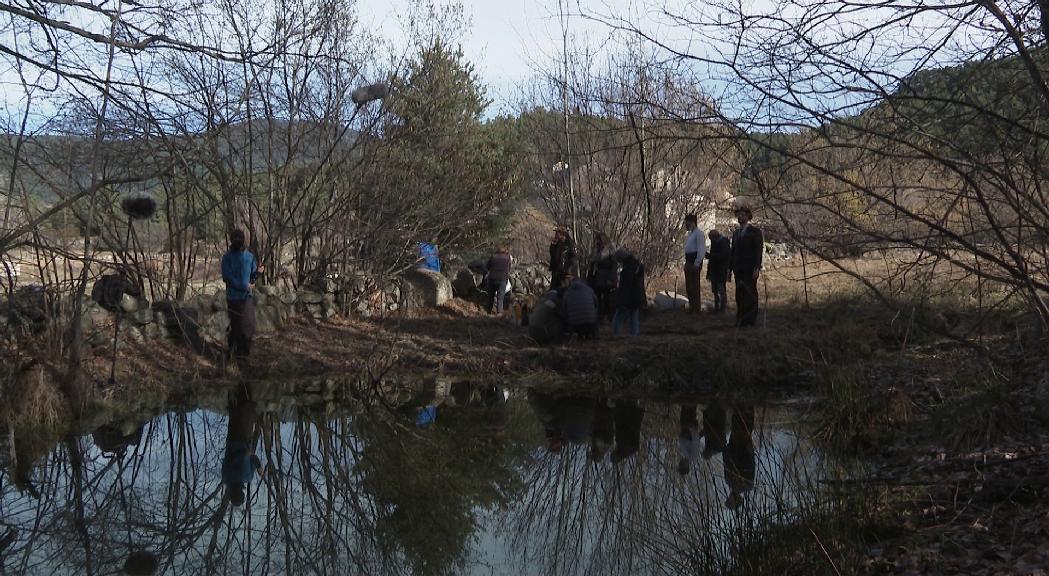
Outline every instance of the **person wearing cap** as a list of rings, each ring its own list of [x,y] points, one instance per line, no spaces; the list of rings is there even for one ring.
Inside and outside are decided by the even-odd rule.
[[[704,260],[705,246],[705,236],[703,230],[698,227],[696,215],[690,213],[685,216],[684,225],[688,233],[684,246],[685,259],[684,272],[686,293],[689,303],[689,314],[698,314],[701,308],[700,289],[702,268]]]
[[[565,226],[557,226],[554,230],[554,237],[551,241],[550,248],[550,258],[549,267],[551,274],[551,290],[561,290],[566,273],[574,273],[576,259],[575,246]]]
[[[730,260],[730,274],[735,276],[736,287],[735,292],[737,312],[737,326],[744,327],[756,325],[759,304],[757,283],[761,268],[764,249],[763,235],[761,230],[751,224],[752,214],[750,206],[740,201],[735,207],[735,212],[740,228],[734,232],[731,245]]]

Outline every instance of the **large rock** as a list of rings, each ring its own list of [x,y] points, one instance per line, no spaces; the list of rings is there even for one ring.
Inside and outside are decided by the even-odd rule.
[[[145,301],[125,293],[121,296],[120,307],[125,313],[131,314],[136,312],[145,307]]]
[[[324,299],[324,294],[318,292],[306,291],[298,293],[298,301],[307,305],[314,305],[321,304]]]
[[[440,273],[422,269],[414,269],[407,272],[404,276],[406,284],[413,288],[408,295],[402,294],[402,302],[411,307],[434,307],[443,305],[453,297],[453,286],[447,277]]]
[[[653,303],[656,309],[663,311],[679,309],[687,309],[688,305],[688,298],[674,292],[664,291],[656,294]]]
[[[260,306],[256,308],[256,323],[257,331],[261,333],[273,332],[282,327],[283,323],[278,310],[272,306]]]

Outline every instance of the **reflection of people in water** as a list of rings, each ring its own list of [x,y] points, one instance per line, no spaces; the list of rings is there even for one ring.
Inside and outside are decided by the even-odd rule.
[[[606,399],[599,399],[596,404],[594,413],[593,428],[590,441],[590,460],[596,463],[602,461],[613,443],[615,427],[613,410]]]
[[[243,505],[245,498],[245,489],[255,475],[262,473],[261,462],[254,452],[257,438],[256,417],[256,404],[250,397],[246,385],[240,384],[235,392],[230,394],[229,405],[228,431],[222,467],[222,476],[230,502],[235,506]]]
[[[138,445],[141,440],[144,428],[144,424],[140,424],[131,433],[125,434],[120,426],[116,424],[108,424],[100,427],[92,433],[92,438],[95,445],[105,454],[111,454],[117,456],[122,456],[130,446]]]
[[[593,428],[595,405],[595,401],[590,398],[571,396],[557,397],[529,389],[528,396],[529,402],[543,427],[547,442],[547,448],[552,453],[560,453],[565,442],[576,444],[582,444],[588,439]]]
[[[497,385],[487,385],[482,387],[480,397],[484,410],[487,430],[494,435],[498,436],[505,433],[509,420],[509,414],[506,404],[507,396],[503,388]]]
[[[703,410],[702,433],[704,440],[704,449],[702,455],[703,459],[709,459],[715,454],[720,453],[724,450],[726,442],[726,432],[727,416],[725,407],[720,401],[715,399],[708,404]]]
[[[678,441],[679,451],[678,472],[682,475],[688,475],[699,451],[698,446],[701,438],[697,413],[697,406],[693,404],[682,404],[680,409],[679,426],[679,436]]]
[[[730,491],[726,504],[731,509],[736,509],[742,504],[745,493],[751,490],[754,484],[756,468],[755,459],[755,450],[752,434],[754,423],[754,407],[750,404],[738,404],[733,407],[731,423],[731,434],[727,445],[723,453],[724,472]]]
[[[613,465],[634,455],[639,451],[641,440],[640,436],[641,426],[645,410],[634,401],[617,401],[614,410],[615,434],[615,446],[611,458]]]

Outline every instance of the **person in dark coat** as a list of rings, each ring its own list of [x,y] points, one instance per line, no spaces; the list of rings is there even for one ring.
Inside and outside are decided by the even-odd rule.
[[[740,226],[733,236],[730,257],[730,273],[735,276],[736,288],[737,326],[744,327],[756,325],[759,308],[759,303],[757,283],[761,269],[764,250],[763,234],[761,230],[751,224],[752,214],[750,207],[742,203],[737,205],[735,213]]]
[[[487,289],[492,298],[489,308],[489,312],[502,313],[506,293],[507,284],[510,277],[512,259],[506,247],[500,247],[489,259],[487,263]]]
[[[633,254],[627,253],[622,257],[622,269],[620,275],[617,308],[612,320],[612,336],[618,336],[621,323],[629,319],[630,325],[630,334],[636,337],[639,333],[639,327],[640,309],[646,304],[647,300],[645,289],[645,271],[644,266]]]
[[[617,275],[619,263],[606,235],[599,232],[594,236],[594,248],[587,277],[587,281],[594,290],[598,300],[598,308],[599,318],[606,318],[612,315],[612,298],[617,285]]]
[[[636,401],[617,401],[613,410],[615,428],[614,431],[615,447],[612,453],[611,462],[616,464],[631,457],[639,451],[641,443],[641,428],[645,410]]]
[[[755,448],[752,434],[754,426],[754,405],[741,403],[733,406],[731,421],[731,433],[728,444],[723,453],[723,469],[730,492],[725,505],[731,509],[737,509],[743,502],[744,494],[750,491],[754,485],[756,470]]]
[[[563,317],[570,331],[574,332],[582,339],[591,339],[596,337],[596,327],[598,318],[597,307],[597,297],[594,291],[581,279],[575,278],[565,291],[562,300]]]
[[[254,255],[246,249],[246,235],[242,230],[236,229],[231,232],[229,249],[224,255],[221,262],[222,277],[225,284],[229,319],[229,330],[228,345],[231,356],[243,364],[249,355],[256,324],[253,292],[256,278],[263,268],[257,265]]]
[[[574,243],[568,233],[567,227],[559,226],[555,230],[555,234],[550,246],[550,258],[549,267],[551,274],[551,290],[561,290],[566,274],[575,274],[576,260],[576,255]]]
[[[721,452],[725,449],[727,434],[727,417],[726,408],[721,401],[715,399],[705,406],[702,413],[702,434],[704,441],[704,448],[701,456],[705,459],[709,459],[714,455]]]
[[[731,245],[729,239],[716,230],[711,230],[708,235],[711,243],[710,250],[706,253],[706,257],[709,261],[706,278],[711,282],[714,304],[714,313],[724,313],[727,307],[727,295],[726,284],[729,274],[729,261],[731,254]]]

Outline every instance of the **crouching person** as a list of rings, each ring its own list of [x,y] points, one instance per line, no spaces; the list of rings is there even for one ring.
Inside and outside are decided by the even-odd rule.
[[[582,339],[592,339],[596,337],[596,329],[598,318],[598,301],[595,291],[580,278],[572,278],[562,297],[563,316],[568,327],[568,331],[575,332]]]
[[[614,338],[619,335],[620,327],[623,322],[630,321],[630,335],[637,336],[639,332],[640,309],[646,304],[647,298],[645,288],[645,270],[643,264],[632,254],[627,253],[622,259],[622,268],[619,280],[619,290],[617,307],[612,320],[612,333]]]

